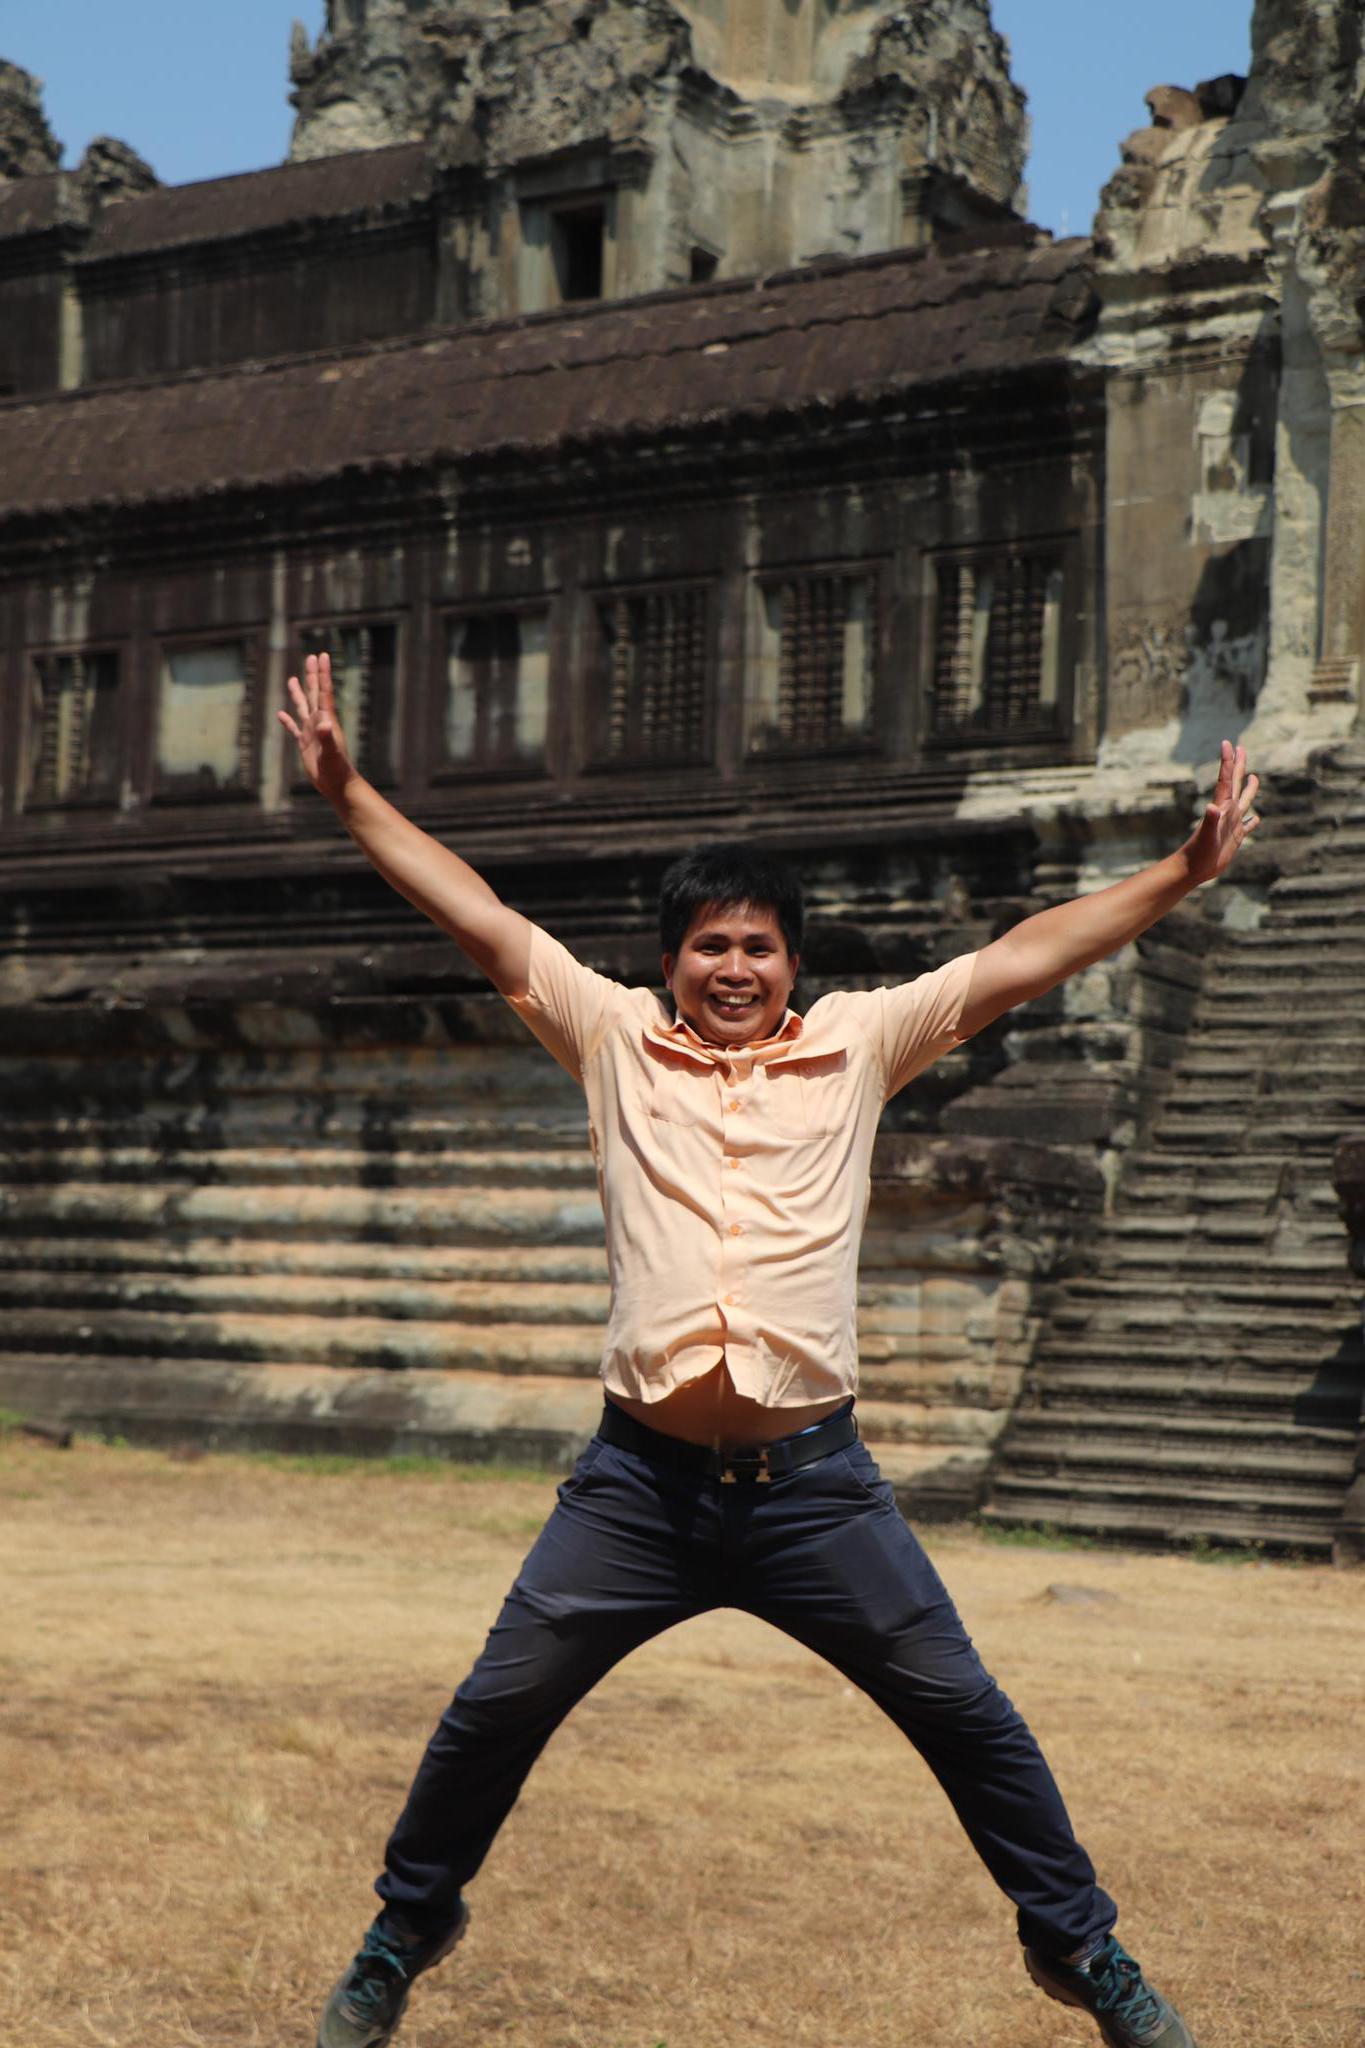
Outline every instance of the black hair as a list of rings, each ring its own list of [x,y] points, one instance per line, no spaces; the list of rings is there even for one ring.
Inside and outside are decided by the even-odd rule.
[[[662,878],[659,907],[661,950],[676,957],[696,915],[708,907],[724,909],[740,906],[772,909],[791,955],[800,953],[804,930],[804,905],[801,881],[793,868],[779,857],[741,842],[720,842],[693,850],[672,863]]]

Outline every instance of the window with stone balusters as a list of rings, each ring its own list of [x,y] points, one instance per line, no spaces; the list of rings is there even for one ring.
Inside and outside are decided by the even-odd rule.
[[[398,673],[399,627],[393,620],[376,619],[310,623],[301,628],[299,636],[303,656],[329,653],[338,713],[354,762],[369,780],[381,785],[394,781],[397,775]]]
[[[710,594],[703,584],[617,591],[597,598],[598,668],[596,758],[603,763],[685,763],[707,759],[710,747]]]
[[[438,774],[461,776],[473,773],[538,773],[544,770],[550,701],[550,612],[542,603],[460,613],[445,619],[445,691],[440,730]]]
[[[219,797],[237,799],[250,794],[255,778],[262,648],[259,634],[249,633],[239,637],[194,639],[161,646],[155,719],[154,796],[158,802],[196,802]]]
[[[30,805],[117,801],[120,783],[119,703],[120,663],[118,651],[111,648],[82,648],[47,652],[34,656],[27,728],[28,749],[26,799]]]
[[[762,577],[755,589],[756,611],[746,688],[746,745],[750,754],[778,751],[816,752],[864,747],[874,738],[874,706],[877,578],[865,571],[821,570]]]
[[[933,657],[929,723],[930,736],[942,740],[1023,736],[1057,729],[1064,566],[1060,549],[1010,552],[972,552],[938,559],[933,568]]]

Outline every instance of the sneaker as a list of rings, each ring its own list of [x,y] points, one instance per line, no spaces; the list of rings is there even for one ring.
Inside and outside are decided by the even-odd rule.
[[[441,1961],[457,1945],[469,1922],[469,1909],[462,1901],[458,1920],[452,1929],[424,1940],[396,1915],[382,1914],[372,1923],[356,1956],[333,1988],[319,2024],[316,2048],[382,2048],[390,2042],[401,2019],[414,1978]]]
[[[1196,2048],[1193,2038],[1178,2014],[1144,1976],[1140,1966],[1110,1934],[1090,1955],[1057,1960],[1046,1958],[1034,1949],[1025,1949],[1026,1967],[1035,1984],[1054,2000],[1089,2012],[1096,2020],[1104,2040],[1113,2048]]]

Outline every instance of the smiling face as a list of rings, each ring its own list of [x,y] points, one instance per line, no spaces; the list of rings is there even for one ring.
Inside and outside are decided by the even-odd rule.
[[[775,912],[765,905],[706,905],[692,920],[677,955],[663,954],[663,972],[680,1014],[705,1042],[719,1046],[741,1046],[761,1040],[775,1033],[789,1001],[798,968],[798,957],[790,953]]]

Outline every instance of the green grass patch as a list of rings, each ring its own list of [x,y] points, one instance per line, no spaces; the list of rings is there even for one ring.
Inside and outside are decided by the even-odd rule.
[[[543,1481],[559,1476],[544,1467],[497,1461],[460,1461],[427,1454],[403,1453],[375,1456],[323,1452],[313,1453],[292,1453],[263,1450],[243,1450],[229,1453],[256,1465],[305,1477],[353,1476],[414,1478],[475,1485],[518,1480]]]
[[[976,1532],[985,1542],[1002,1547],[1068,1552],[1098,1551],[1117,1547],[1098,1537],[1064,1529],[1057,1525],[1047,1523],[1016,1525],[1005,1525],[979,1518],[973,1526]]]

